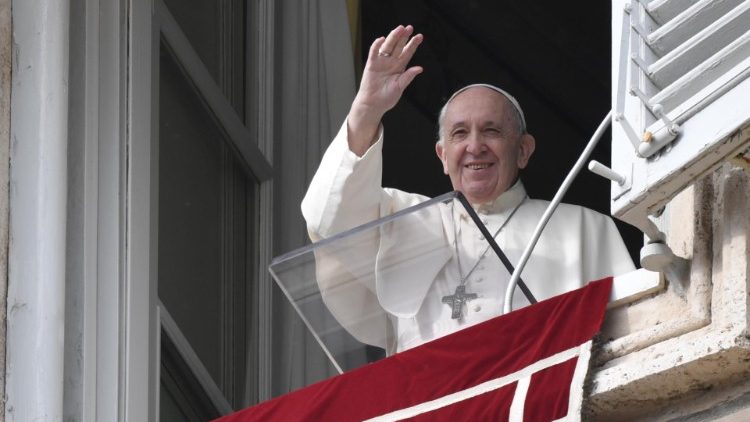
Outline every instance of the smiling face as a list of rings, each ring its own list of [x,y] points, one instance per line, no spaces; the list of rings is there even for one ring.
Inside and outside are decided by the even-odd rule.
[[[493,201],[512,186],[518,175],[519,169],[525,168],[535,146],[534,138],[528,134],[521,134],[513,107],[503,95],[489,88],[483,87],[472,87],[457,95],[447,106],[440,130],[441,141],[436,144],[436,151],[443,164],[445,174],[449,175],[454,189],[462,192],[471,203],[477,204]]]

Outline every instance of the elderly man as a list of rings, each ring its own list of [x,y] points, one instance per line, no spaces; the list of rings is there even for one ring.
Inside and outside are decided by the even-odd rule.
[[[302,203],[302,209],[311,239],[319,240],[429,199],[423,196],[381,187],[383,129],[380,122],[384,114],[396,104],[405,88],[423,69],[406,66],[424,37],[420,34],[414,35],[412,26],[398,26],[386,37],[375,40],[371,47],[359,90],[344,124],[328,149]],[[454,189],[463,192],[511,261],[517,261],[547,205],[546,201],[528,199],[518,173],[526,166],[535,149],[535,139],[526,130],[525,118],[516,100],[502,89],[478,83],[460,89],[446,103],[439,116],[439,138],[435,148]],[[403,350],[499,315],[509,275],[497,258],[489,256],[486,241],[466,220],[457,228],[446,229],[456,234],[455,272],[444,270],[433,277],[382,277],[363,290],[365,307],[383,309],[383,327],[371,324],[349,329],[355,337],[393,352]],[[587,208],[563,204],[552,218],[523,274],[523,278],[537,299],[545,299],[581,286],[588,281],[633,270],[633,264],[611,219]],[[343,297],[325,302],[340,320],[358,310]],[[447,298],[460,289],[477,295],[457,315]],[[513,302],[517,306],[528,304],[518,293]],[[404,290],[416,296],[403,303]]]

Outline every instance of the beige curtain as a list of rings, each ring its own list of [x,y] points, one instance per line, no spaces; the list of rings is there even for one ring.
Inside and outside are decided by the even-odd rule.
[[[275,255],[284,253],[309,243],[299,205],[311,177],[317,166],[325,149],[345,118],[355,93],[355,72],[348,4],[346,0],[283,0],[277,4],[278,28],[276,50],[279,54],[277,88],[277,147],[274,166],[277,170],[274,180],[275,210]],[[273,395],[281,394],[333,375],[335,371],[312,336],[278,289],[276,289],[274,303],[274,334]]]

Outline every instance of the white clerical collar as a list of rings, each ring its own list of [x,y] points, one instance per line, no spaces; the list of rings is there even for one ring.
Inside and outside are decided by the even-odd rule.
[[[518,179],[514,185],[508,190],[502,193],[499,197],[492,201],[480,204],[472,204],[477,213],[488,214],[502,213],[515,208],[518,204],[526,198],[527,194],[521,181]]]

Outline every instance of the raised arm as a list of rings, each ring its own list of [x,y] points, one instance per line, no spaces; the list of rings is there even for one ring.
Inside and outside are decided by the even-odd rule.
[[[380,123],[384,114],[396,105],[405,89],[423,69],[419,66],[406,67],[423,39],[421,34],[412,35],[414,30],[411,25],[397,27],[391,31],[387,37],[381,37],[375,40],[370,48],[367,61],[363,73],[359,90],[354,100],[347,118],[348,141],[350,150],[358,156],[362,156],[375,141]]]
[[[408,63],[422,40],[422,35],[412,35],[414,29],[410,26],[398,26],[386,37],[377,38],[372,44],[359,89],[345,123],[327,149],[313,178],[301,206],[311,239],[315,241],[352,228],[390,212],[394,204],[388,199],[390,195],[381,187],[382,159],[380,152],[380,144],[376,144],[381,119],[386,112],[395,106],[407,85],[423,70],[418,65],[407,69]]]

